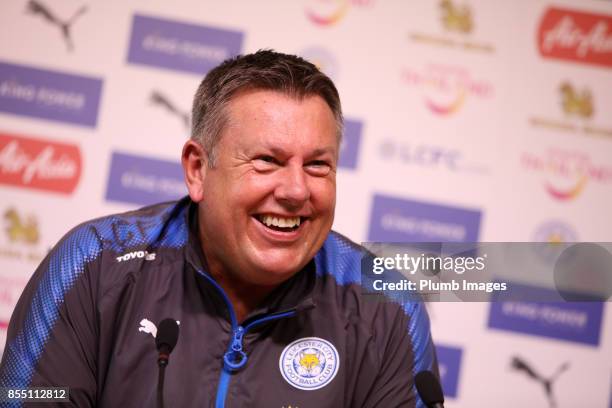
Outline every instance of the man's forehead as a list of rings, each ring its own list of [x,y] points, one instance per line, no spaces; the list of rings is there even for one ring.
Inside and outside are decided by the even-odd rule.
[[[274,104],[276,108],[281,107],[292,108],[298,110],[305,110],[309,104],[316,103],[333,117],[333,111],[323,97],[315,93],[301,94],[287,92],[280,90],[273,90],[257,88],[248,88],[239,91],[234,94],[229,101],[228,105],[230,113],[242,110],[249,110],[256,113],[261,112],[262,114],[266,112],[273,113],[275,109],[265,110],[269,107],[268,105]]]
[[[246,133],[257,135],[261,138],[260,145],[267,145],[270,149],[281,146],[286,142],[294,143],[301,140],[312,147],[313,153],[322,154],[338,150],[338,141],[336,135],[336,122],[331,110],[323,98],[315,94],[299,98],[279,91],[259,90],[250,90],[232,98],[229,104],[225,121],[223,133],[236,133],[242,136]]]

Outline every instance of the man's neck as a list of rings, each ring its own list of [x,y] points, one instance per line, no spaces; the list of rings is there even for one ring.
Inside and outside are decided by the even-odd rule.
[[[275,288],[275,286],[262,286],[249,284],[236,278],[231,273],[227,273],[213,266],[209,265],[209,273],[222,288],[229,299],[235,313],[238,324],[243,322],[247,316],[253,312]]]

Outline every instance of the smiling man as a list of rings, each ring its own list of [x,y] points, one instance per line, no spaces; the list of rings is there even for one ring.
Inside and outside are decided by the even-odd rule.
[[[300,89],[293,90],[294,94],[258,88],[248,88],[235,94],[227,104],[225,122],[216,144],[204,148],[199,134],[184,146],[183,163],[191,199],[198,204],[199,232],[209,272],[227,293],[240,321],[263,300],[266,295],[306,266],[321,247],[331,228],[335,204],[335,181],[339,141],[339,124],[329,106],[320,95],[299,95]],[[207,151],[215,152],[211,158]]]
[[[156,323],[167,317],[180,321],[180,335],[165,375],[165,398],[169,407],[410,407],[423,406],[414,388],[414,375],[421,370],[437,370],[427,315],[422,304],[366,300],[360,285],[361,260],[368,253],[331,229],[335,212],[336,174],[343,119],[338,93],[332,81],[311,64],[298,57],[266,50],[228,60],[208,73],[194,97],[192,138],[183,147],[182,160],[189,196],[177,202],[161,204],[84,223],[67,234],[40,265],[23,293],[12,317],[0,370],[0,387],[68,386],[74,407],[131,407],[154,406],[157,378]]]

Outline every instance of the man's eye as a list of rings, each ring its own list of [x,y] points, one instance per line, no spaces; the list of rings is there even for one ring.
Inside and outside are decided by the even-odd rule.
[[[274,163],[278,162],[271,156],[261,156],[256,159],[259,160],[269,163]]]
[[[319,160],[314,160],[316,161],[309,162],[307,165],[308,170],[315,175],[326,175],[330,172],[331,168],[331,166],[327,161]]]
[[[278,160],[271,156],[266,155],[262,155],[255,158],[253,161],[254,166],[256,170],[263,171],[270,170],[272,169],[279,164]]]

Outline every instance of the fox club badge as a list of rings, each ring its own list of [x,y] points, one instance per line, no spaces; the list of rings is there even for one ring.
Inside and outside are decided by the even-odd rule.
[[[309,337],[299,339],[286,346],[281,355],[279,361],[280,372],[285,380],[294,387],[303,390],[316,390],[325,386],[330,383],[338,372],[340,362],[338,352],[334,345],[328,341],[321,338],[313,337]]]

